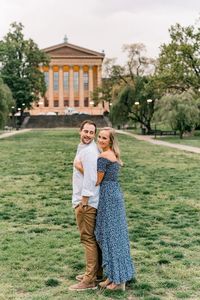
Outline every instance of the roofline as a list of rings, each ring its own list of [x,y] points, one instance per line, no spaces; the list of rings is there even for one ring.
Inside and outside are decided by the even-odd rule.
[[[78,46],[76,46],[76,45],[64,42],[64,43],[59,44],[49,47],[42,49],[42,51],[47,52],[58,49],[59,48],[65,46],[69,46],[71,48],[76,49],[74,50],[84,51],[89,53],[93,55],[100,56],[98,57],[104,58],[105,56],[105,54],[85,48]]]

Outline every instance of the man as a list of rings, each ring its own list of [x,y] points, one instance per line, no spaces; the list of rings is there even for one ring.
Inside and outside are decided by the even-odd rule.
[[[96,289],[97,287],[96,283],[97,275],[102,278],[101,259],[101,253],[95,238],[94,232],[96,220],[96,215],[99,198],[99,188],[96,184],[97,178],[97,160],[99,153],[98,149],[94,140],[96,132],[96,124],[89,120],[85,120],[80,127],[80,143],[78,146],[74,162],[80,161],[83,167],[84,172],[83,174],[74,167],[73,170],[73,190],[72,203],[75,210],[76,219],[80,234],[80,238],[85,248],[86,264],[86,269],[85,274],[76,276],[76,279],[81,282],[69,287],[69,290],[74,291],[82,291],[90,289]]]

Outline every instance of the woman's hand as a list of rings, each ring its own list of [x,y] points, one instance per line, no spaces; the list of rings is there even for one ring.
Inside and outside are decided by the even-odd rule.
[[[81,162],[82,161],[78,161],[78,160],[74,162],[74,166],[77,170],[83,174],[84,174],[84,171],[83,166]]]

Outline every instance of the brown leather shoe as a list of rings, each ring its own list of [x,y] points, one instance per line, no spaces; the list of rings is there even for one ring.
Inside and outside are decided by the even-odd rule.
[[[120,290],[125,291],[125,283],[117,284],[112,283],[108,285],[107,284],[106,289],[113,291],[116,290]]]
[[[85,274],[80,274],[76,276],[76,280],[78,281],[82,281],[84,277]]]
[[[76,280],[81,282],[83,279],[85,275],[86,274],[81,274],[76,276]],[[101,282],[103,279],[103,277],[101,276],[97,276],[97,278],[96,282]]]
[[[97,285],[94,283],[87,284],[83,282],[79,282],[78,284],[75,284],[69,287],[69,291],[80,291],[93,290],[97,289]]]
[[[99,283],[99,286],[102,288],[106,288],[109,284],[113,283],[107,278],[106,280]]]

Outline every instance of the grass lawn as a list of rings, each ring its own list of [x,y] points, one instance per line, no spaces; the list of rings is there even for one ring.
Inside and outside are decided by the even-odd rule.
[[[181,138],[178,136],[171,136],[169,137],[170,136],[162,137],[157,137],[157,139],[173,143],[181,144],[190,146],[199,147],[200,147],[200,136],[198,135],[199,136],[183,137],[183,139],[179,139]]]
[[[137,281],[131,283],[125,292],[105,292],[96,291],[77,293],[68,291],[68,286],[75,283],[74,277],[84,271],[84,253],[79,241],[79,236],[75,222],[74,213],[71,207],[71,183],[72,163],[78,140],[78,135],[74,130],[55,130],[33,131],[0,140],[0,272],[1,276],[0,285],[0,300],[14,299],[39,300],[72,300],[76,299],[85,300],[100,300],[123,299],[132,300],[141,299],[145,300],[178,299],[200,299],[200,227],[199,223],[200,193],[200,178],[199,174],[200,156],[196,154],[187,153],[135,140],[131,137],[120,135],[120,144],[125,164],[121,171],[120,180],[125,197],[131,245],[131,252],[137,269]]]

